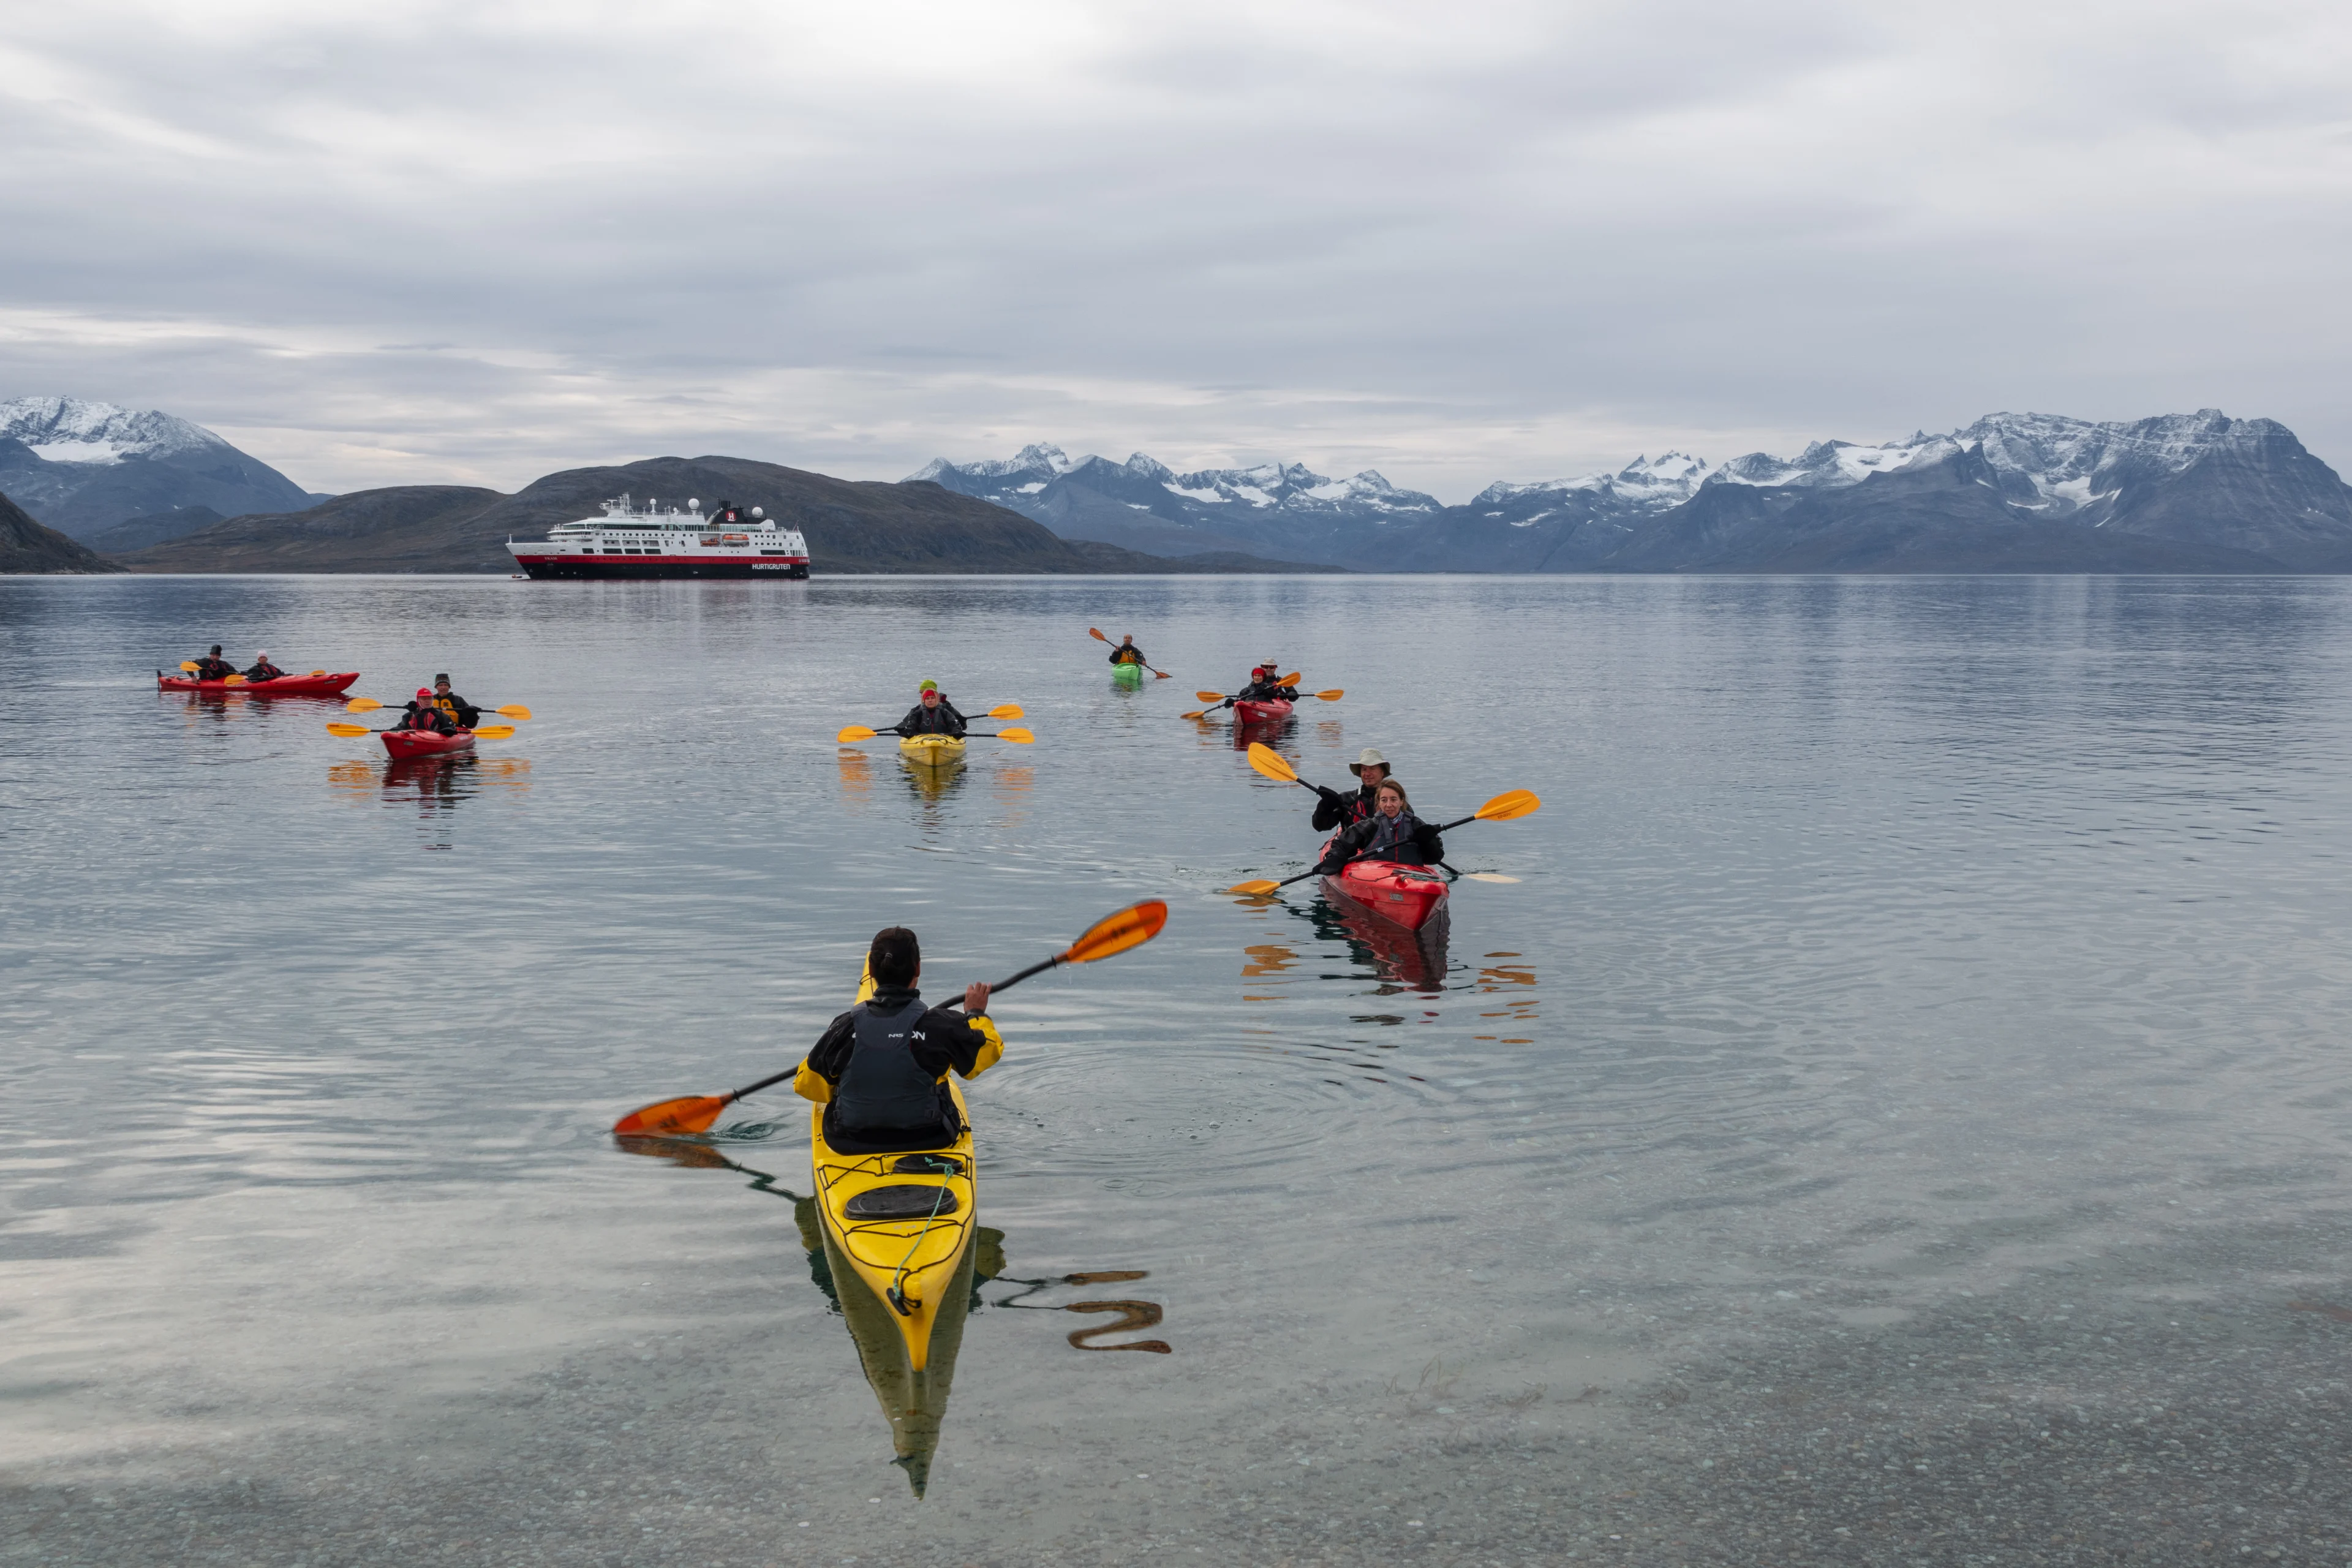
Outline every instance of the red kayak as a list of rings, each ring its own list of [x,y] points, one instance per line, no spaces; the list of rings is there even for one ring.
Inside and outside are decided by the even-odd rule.
[[[1270,722],[1291,717],[1295,707],[1290,700],[1277,699],[1269,701],[1236,700],[1234,706],[1237,721],[1243,724]]]
[[[1321,884],[1328,896],[1359,907],[1413,932],[1424,931],[1446,920],[1448,888],[1444,877],[1428,868],[1376,860],[1360,860],[1349,863],[1337,874],[1324,876]]]
[[[379,732],[388,753],[396,761],[472,751],[476,742],[471,729],[460,729],[453,734],[445,735],[430,731],[404,730],[386,730]]]
[[[257,696],[331,698],[341,695],[360,678],[357,671],[320,675],[288,675],[262,681],[202,680],[184,676],[170,676],[158,671],[159,689],[212,694],[244,693]]]

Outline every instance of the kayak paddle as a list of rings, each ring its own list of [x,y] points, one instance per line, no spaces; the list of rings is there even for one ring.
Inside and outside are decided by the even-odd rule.
[[[1002,738],[1019,744],[1026,744],[1034,741],[1034,734],[1026,729],[1017,727],[996,732],[967,731],[965,738]],[[876,738],[881,732],[864,726],[849,726],[840,731],[836,738],[837,744],[846,745]]]
[[[530,721],[534,716],[525,705],[516,703],[491,709],[484,709],[479,711],[493,712],[520,721]],[[373,711],[385,708],[386,704],[369,698],[356,698],[346,702],[347,711],[359,712]]]
[[[1197,699],[1219,708],[1230,706],[1242,699],[1216,692],[1204,690],[1196,692]],[[1328,701],[1337,701],[1344,697],[1344,689],[1331,689],[1300,695],[1301,700],[1308,698]],[[1179,715],[1184,719],[1205,719],[1210,709]]]
[[[1252,742],[1248,748],[1247,756],[1250,765],[1264,776],[1281,782],[1291,782],[1319,795],[1319,790],[1301,778],[1288,762],[1263,742]]]
[[[850,744],[872,739],[882,733],[897,733],[894,727],[876,728],[859,725],[847,726],[838,733],[836,739],[838,744]],[[1016,702],[1008,702],[989,710],[984,716],[999,720],[1015,720],[1024,717],[1024,710]],[[1021,735],[1027,737],[1028,731],[1021,731]]]
[[[1515,819],[1531,814],[1540,807],[1540,799],[1531,792],[1520,788],[1492,798],[1469,816],[1437,826],[1440,833],[1479,820],[1499,821]],[[1242,882],[1227,889],[1227,893],[1246,896],[1262,896],[1316,874],[1314,869],[1281,881],[1257,879]]]
[[[1141,668],[1151,670],[1157,679],[1171,679],[1165,671],[1160,671],[1138,658],[1137,663],[1140,664]],[[1097,640],[1108,644],[1110,640],[1099,629],[1088,627],[1089,635]]]
[[[1152,899],[1124,909],[1097,922],[1066,950],[990,987],[999,993],[1029,977],[1063,964],[1094,962],[1130,949],[1155,937],[1165,924],[1168,910],[1165,901]],[[729,1104],[797,1075],[799,1063],[793,1068],[722,1096],[686,1096],[646,1106],[622,1118],[611,1130],[618,1137],[702,1132],[709,1128]]]

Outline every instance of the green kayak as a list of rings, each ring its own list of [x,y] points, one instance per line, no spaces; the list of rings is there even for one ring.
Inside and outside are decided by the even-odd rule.
[[[1145,672],[1142,666],[1128,663],[1112,666],[1112,675],[1115,683],[1124,687],[1133,687],[1140,684]]]

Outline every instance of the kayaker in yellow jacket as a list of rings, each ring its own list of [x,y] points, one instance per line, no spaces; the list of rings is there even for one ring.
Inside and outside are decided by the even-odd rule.
[[[1129,664],[1140,666],[1147,665],[1148,661],[1140,649],[1134,643],[1131,634],[1123,635],[1120,644],[1113,648],[1108,661],[1115,665]]]
[[[866,1153],[937,1148],[953,1141],[962,1130],[945,1079],[950,1068],[968,1080],[998,1062],[1003,1042],[986,1013],[991,987],[980,982],[966,987],[961,1013],[924,1005],[917,989],[920,970],[919,944],[913,931],[893,926],[876,934],[866,961],[877,989],[870,998],[836,1017],[799,1068],[793,1088],[804,1098],[824,1106],[825,1143],[844,1153]]]
[[[444,712],[448,714],[458,727],[470,729],[476,726],[480,718],[480,709],[453,692],[450,677],[445,672],[435,676],[434,701]]]

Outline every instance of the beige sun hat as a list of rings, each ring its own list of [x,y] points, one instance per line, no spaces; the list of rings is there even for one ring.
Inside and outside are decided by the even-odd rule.
[[[1349,772],[1360,777],[1366,767],[1377,765],[1386,770],[1391,769],[1391,765],[1383,755],[1376,749],[1365,748],[1360,753],[1359,759],[1354,763],[1348,764]]]

